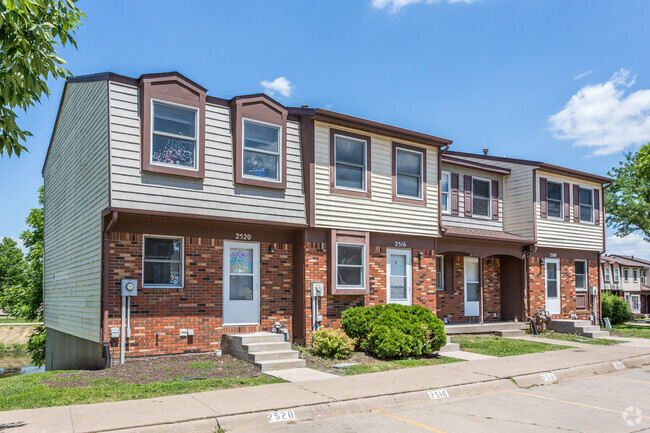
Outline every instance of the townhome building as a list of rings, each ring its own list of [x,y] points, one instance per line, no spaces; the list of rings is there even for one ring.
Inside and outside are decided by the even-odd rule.
[[[546,309],[556,318],[599,318],[599,258],[604,249],[603,185],[611,179],[545,163],[450,151],[451,140],[319,108],[286,107],[263,93],[224,99],[208,95],[205,88],[178,73],[146,74],[136,79],[108,73],[68,78],[44,166],[44,318],[47,331],[46,368],[99,368],[122,356],[144,356],[221,350],[223,335],[275,330],[293,341],[309,345],[313,329],[340,326],[342,312],[351,307],[392,303],[426,306],[448,323],[526,321],[539,309]]]
[[[647,277],[650,271],[650,261],[631,256],[620,255],[615,254],[601,256],[601,290],[612,292],[625,300],[630,306],[631,312],[635,314],[649,314],[650,282],[647,281]]]

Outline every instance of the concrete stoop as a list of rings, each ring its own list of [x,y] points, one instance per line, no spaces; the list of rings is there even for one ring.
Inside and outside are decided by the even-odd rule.
[[[498,330],[494,332],[495,335],[503,337],[507,337],[511,338],[522,337],[526,335],[525,331],[521,329],[513,329],[511,330]]]
[[[610,335],[608,331],[602,331],[599,326],[593,326],[589,320],[578,320],[556,319],[550,323],[549,328],[557,332],[578,334],[578,335],[589,338],[602,338]]]
[[[440,349],[437,353],[454,352],[460,351],[460,345],[457,343],[451,343],[450,340],[450,336],[447,336],[447,340],[446,344],[442,347]]]
[[[297,351],[291,350],[291,344],[284,341],[284,336],[280,334],[260,332],[259,333],[239,334],[227,334],[222,337],[222,347],[223,353],[228,354],[253,364],[263,372],[277,370],[306,367],[306,360],[300,359]]]

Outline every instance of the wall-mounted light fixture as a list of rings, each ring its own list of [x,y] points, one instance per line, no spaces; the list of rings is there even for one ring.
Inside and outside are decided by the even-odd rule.
[[[418,254],[418,259],[421,260],[424,258],[424,253],[421,251],[419,251]]]
[[[269,254],[274,254],[275,252],[275,248],[274,244],[270,244],[268,250]]]
[[[492,260],[493,259],[487,259],[487,262],[486,263],[488,267],[491,267],[493,263]]]

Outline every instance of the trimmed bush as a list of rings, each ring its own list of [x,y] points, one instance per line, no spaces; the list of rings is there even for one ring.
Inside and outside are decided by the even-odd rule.
[[[344,359],[349,357],[353,351],[355,346],[355,340],[347,335],[342,329],[333,329],[327,328],[316,331],[312,333],[312,351],[316,354],[337,359]]]
[[[446,342],[446,336],[443,322],[430,310],[421,306],[407,306],[390,304],[370,307],[354,307],[343,312],[341,324],[348,336],[356,339],[360,349],[379,358],[413,357],[430,355],[440,349]]]
[[[602,315],[609,318],[612,325],[624,323],[633,319],[633,315],[631,312],[629,304],[625,300],[610,292],[602,292]]]

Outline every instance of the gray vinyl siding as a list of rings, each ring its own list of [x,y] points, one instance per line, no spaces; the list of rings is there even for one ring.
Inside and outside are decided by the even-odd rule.
[[[599,224],[584,222],[574,222],[573,203],[573,185],[576,184],[585,187],[594,188],[594,194],[601,194],[601,185],[593,182],[545,172],[538,170],[535,185],[536,193],[537,239],[539,247],[548,247],[597,251],[603,251],[603,229],[602,200],[600,200],[601,215]],[[540,189],[539,181],[541,177],[556,181],[569,183],[570,203],[569,209],[570,213],[569,222],[563,219],[547,218],[540,218]]]
[[[87,83],[68,83],[49,155],[44,171],[44,319],[46,328],[98,343],[100,338],[101,254],[102,246],[101,212],[109,206],[108,191],[108,114],[107,81]]]
[[[315,129],[315,225],[319,227],[428,236],[438,236],[438,197],[437,148],[426,146],[427,202],[426,206],[392,201],[392,138],[376,135],[371,135],[371,198],[357,197],[330,193],[330,125],[316,122]],[[423,147],[413,143],[403,142],[412,146]],[[336,129],[346,129],[337,126]]]
[[[451,213],[442,213],[443,224],[448,226],[486,230],[491,230],[504,231],[504,210],[503,205],[504,199],[504,176],[472,169],[450,165],[442,164],[441,170],[444,172],[454,173],[458,173],[459,177],[459,215],[451,215]],[[490,216],[487,218],[474,216],[470,217],[465,217],[464,192],[465,190],[464,177],[466,175],[490,181],[495,180],[499,182],[499,199],[498,203],[499,209],[498,220],[492,220],[490,207]],[[450,192],[451,190],[451,178],[450,180]],[[492,205],[490,198],[490,206]]]
[[[504,177],[503,227],[506,232],[529,238],[534,238],[533,185],[533,166],[493,160],[489,160],[454,155],[454,157],[480,163],[486,164],[511,170],[511,174]]]
[[[288,223],[305,224],[306,220],[299,129],[299,123],[290,121],[287,125],[287,175],[286,191],[236,185],[233,181],[233,147],[230,126],[230,108],[221,106],[206,104],[205,176],[203,180],[186,179],[172,176],[141,172],[140,122],[138,108],[138,88],[110,82],[111,162],[111,207],[141,210],[148,210],[217,217],[252,219]]]

